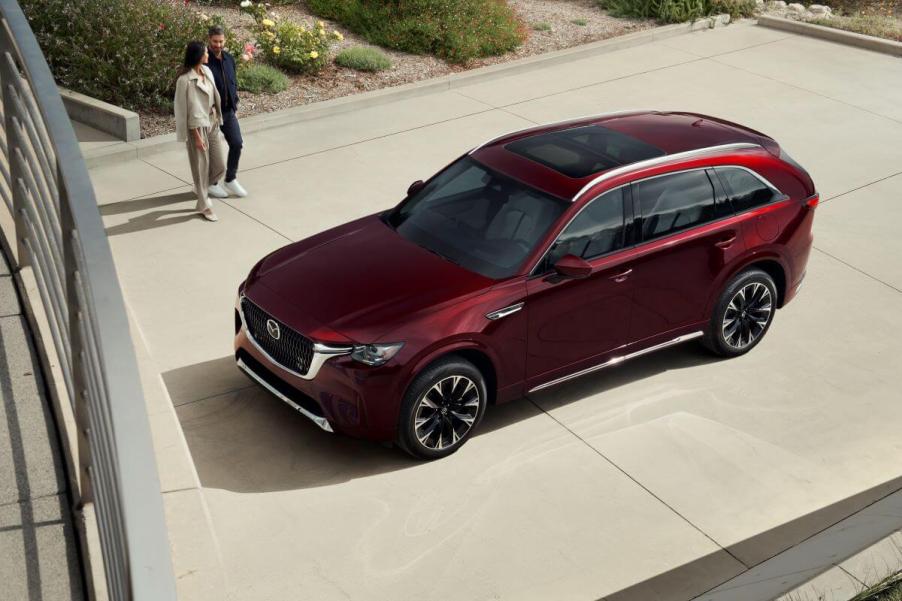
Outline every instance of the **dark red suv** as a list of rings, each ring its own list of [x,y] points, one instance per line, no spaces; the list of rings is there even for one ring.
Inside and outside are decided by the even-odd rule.
[[[258,262],[240,288],[235,318],[237,364],[251,377],[324,429],[380,441],[393,441],[418,458],[437,458],[455,451],[472,435],[486,408],[670,345],[697,338],[718,355],[736,356],[751,350],[766,334],[776,309],[793,299],[802,281],[812,242],[812,219],[818,199],[811,177],[768,136],[726,121],[692,113],[634,111],[591,117],[520,131],[491,140],[451,163],[428,181],[411,184],[406,198],[392,210],[365,217],[279,249]]]

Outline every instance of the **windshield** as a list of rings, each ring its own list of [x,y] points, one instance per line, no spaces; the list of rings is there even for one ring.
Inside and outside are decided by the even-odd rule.
[[[418,193],[405,202],[389,216],[387,221],[404,238],[465,268],[493,279],[501,279],[515,274],[528,256],[568,205],[563,201],[515,181],[485,167],[469,157],[463,157],[434,178]]]

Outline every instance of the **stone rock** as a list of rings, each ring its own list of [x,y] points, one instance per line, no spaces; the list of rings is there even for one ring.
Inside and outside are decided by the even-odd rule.
[[[805,6],[799,3],[791,3],[786,7],[791,11],[796,13],[801,14],[805,12]]]
[[[756,8],[759,9],[759,10],[764,8],[765,4],[764,0],[756,0]]]
[[[814,14],[819,16],[832,13],[832,9],[827,6],[815,4],[810,5],[808,10]]]
[[[775,9],[784,9],[788,6],[784,0],[776,0],[772,2],[771,2],[770,6]]]
[[[727,13],[724,13],[716,16],[715,25],[718,26],[723,26],[729,24],[731,20],[731,15]]]

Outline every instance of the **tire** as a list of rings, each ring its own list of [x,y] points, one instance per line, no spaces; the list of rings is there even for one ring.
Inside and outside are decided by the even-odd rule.
[[[716,304],[703,340],[704,346],[714,353],[724,357],[736,357],[747,353],[761,341],[771,325],[777,306],[778,297],[775,283],[770,275],[758,269],[750,269],[735,276],[726,286]]]
[[[451,356],[432,363],[416,376],[408,388],[402,401],[399,419],[398,436],[399,446],[418,459],[431,460],[447,456],[459,449],[469,438],[483,417],[487,402],[487,391],[484,376],[473,364],[461,358]]]

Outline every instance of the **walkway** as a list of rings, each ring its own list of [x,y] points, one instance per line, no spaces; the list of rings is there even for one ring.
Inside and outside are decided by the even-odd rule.
[[[68,485],[56,427],[29,330],[6,259],[0,250],[0,599],[22,601],[79,601],[86,598],[76,537],[73,527]]]
[[[195,217],[187,162],[182,149],[91,170],[126,298],[150,356],[159,369],[192,455],[225,577],[207,580],[240,601],[272,599],[371,600],[688,599],[775,555],[900,486],[902,404],[898,403],[902,328],[902,69],[900,59],[757,27],[735,26],[674,38],[486,82],[249,134],[240,179],[253,196],[218,204],[219,223],[210,224]],[[231,345],[235,288],[258,258],[279,246],[397,203],[411,181],[429,176],[459,154],[496,134],[561,118],[633,107],[692,110],[748,124],[777,138],[812,174],[821,194],[808,277],[799,298],[778,315],[768,338],[750,354],[733,361],[714,361],[691,345],[668,350],[489,411],[480,434],[458,453],[440,462],[419,465],[394,450],[323,433],[243,377],[233,365]],[[204,574],[182,562],[190,538],[174,529],[179,584]]]

